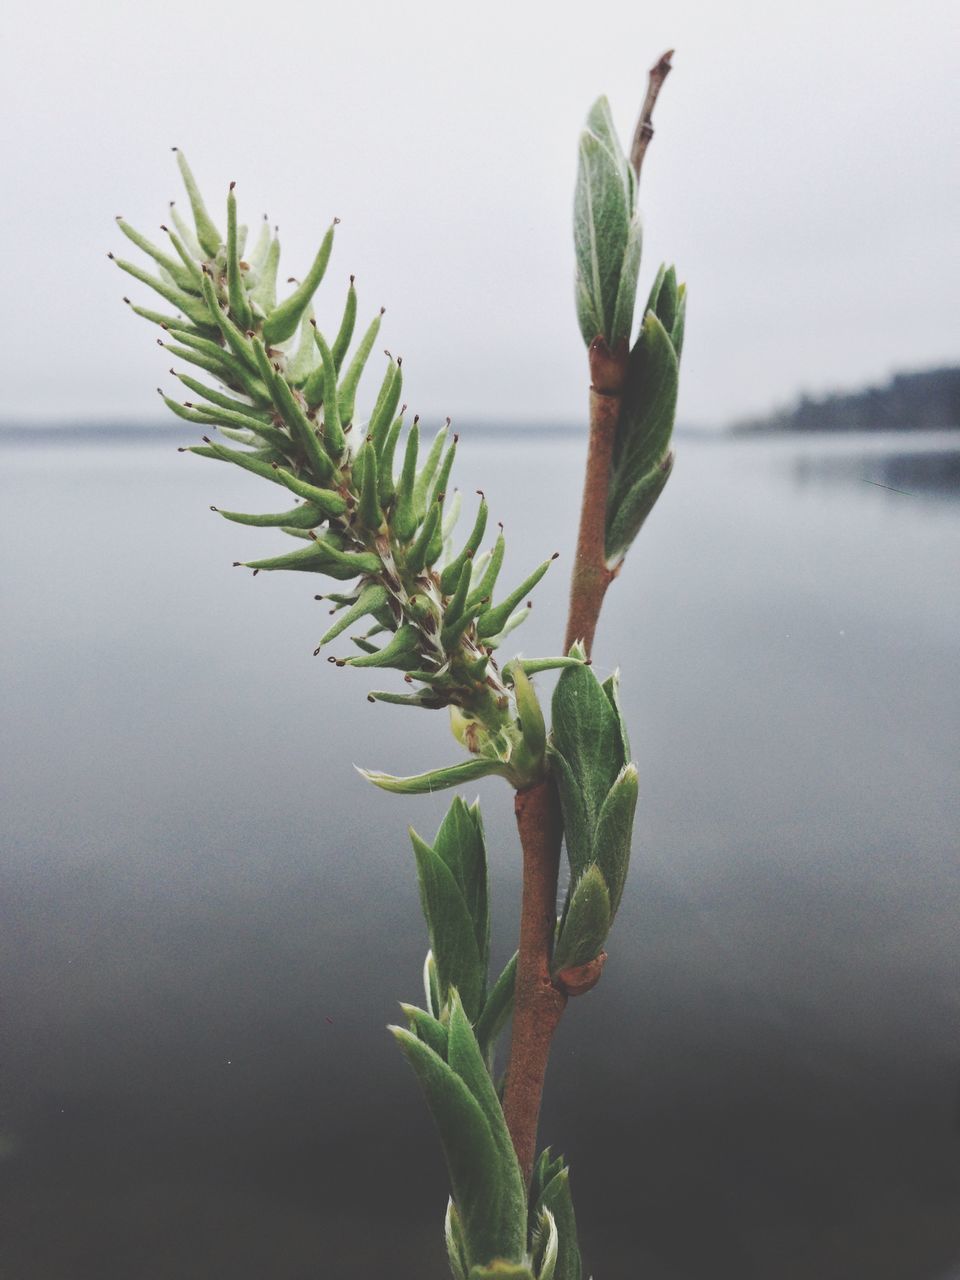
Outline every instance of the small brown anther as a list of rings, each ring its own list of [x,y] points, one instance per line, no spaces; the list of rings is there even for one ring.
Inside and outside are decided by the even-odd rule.
[[[367,701],[371,703],[376,703],[376,698],[371,694],[367,694]]]
[[[555,560],[559,558],[560,552],[556,552],[551,555],[551,560]]]
[[[327,659],[328,663],[336,664],[337,660],[334,656],[330,655]]]
[[[236,182],[232,180],[229,184],[229,190],[232,191],[234,190],[236,186]]]
[[[253,571],[252,576],[257,576],[260,572],[259,568],[254,568]]]
[[[132,305],[131,301],[128,297],[124,296],[122,300],[128,305]]]
[[[108,252],[107,256],[110,260],[114,260],[114,255],[112,252]]]
[[[349,282],[351,286],[354,285],[355,279],[355,275],[351,274],[349,278]]]
[[[381,305],[380,312],[381,317],[385,312],[386,308],[382,306]]]
[[[233,567],[240,567],[242,566],[242,562],[233,562]]]
[[[211,504],[209,509],[213,512],[218,512],[218,508],[216,506]]]
[[[209,437],[207,436],[203,436],[202,439],[204,443],[208,444],[212,443]]]
[[[313,656],[319,656],[321,651],[322,645],[318,645],[313,652]]]

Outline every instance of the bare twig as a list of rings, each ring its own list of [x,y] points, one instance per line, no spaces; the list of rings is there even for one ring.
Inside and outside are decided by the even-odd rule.
[[[638,180],[647,148],[654,133],[652,122],[653,111],[660,91],[667,76],[672,68],[673,50],[667,50],[648,73],[648,84],[647,93],[638,119],[631,146],[630,161]]]

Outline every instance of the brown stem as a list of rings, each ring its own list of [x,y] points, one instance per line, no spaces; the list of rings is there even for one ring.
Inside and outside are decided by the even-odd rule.
[[[529,1182],[536,1153],[538,1119],[550,1046],[568,997],[586,992],[599,980],[605,958],[603,953],[588,964],[552,977],[551,968],[563,819],[554,782],[549,779],[516,793],[515,808],[523,855],[523,881],[519,949],[510,1053],[504,1096],[505,1117],[524,1177]],[[627,343],[611,353],[601,336],[590,345],[590,435],[577,551],[573,571],[565,651],[579,638],[590,653],[605,592],[617,571],[606,568],[605,529],[611,462],[628,358]],[[671,50],[652,69],[631,152],[631,162],[637,177],[652,133],[651,116],[662,84],[670,70]]]
[[[549,779],[516,793],[515,810],[523,854],[523,882],[518,962],[510,1058],[504,1096],[505,1117],[525,1180],[529,1181],[536,1153],[537,1130],[543,1084],[552,1039],[568,997],[552,982],[550,964],[556,916],[557,889],[562,830],[558,801],[553,782]]]
[[[647,148],[654,134],[652,123],[653,111],[660,91],[667,76],[672,69],[673,50],[667,50],[649,71],[647,93],[639,115],[631,147],[630,162],[638,180]]]
[[[626,372],[628,353],[626,342],[612,354],[601,337],[591,344],[589,355],[591,377],[589,441],[577,548],[572,572],[570,602],[564,649],[566,654],[574,642],[580,640],[589,654],[592,648],[600,611],[607,588],[615,575],[606,565],[605,532],[610,470]]]

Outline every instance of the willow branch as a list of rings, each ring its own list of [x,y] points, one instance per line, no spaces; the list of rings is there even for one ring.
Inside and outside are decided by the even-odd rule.
[[[548,779],[531,788],[516,792],[515,810],[523,854],[523,881],[519,947],[510,1059],[504,1095],[504,1114],[525,1180],[529,1181],[536,1153],[536,1140],[543,1085],[552,1038],[566,1004],[567,995],[552,982],[550,964],[556,917],[556,905],[562,830],[558,800],[553,782]]]
[[[569,997],[590,989],[599,978],[606,955],[601,955],[578,971],[552,978],[551,964],[557,907],[557,891],[563,820],[555,787],[549,779],[516,795],[515,808],[523,855],[523,881],[518,965],[510,1053],[504,1095],[505,1118],[525,1179],[529,1181],[536,1153],[538,1120],[551,1042]],[[565,653],[578,638],[590,654],[605,593],[616,572],[607,568],[605,552],[606,517],[612,457],[629,355],[626,344],[612,353],[601,336],[589,348],[590,380],[590,434],[576,556],[573,568]],[[638,178],[646,149],[653,135],[652,116],[659,92],[671,68],[671,50],[650,70],[647,94],[640,113],[631,150],[631,163]]]

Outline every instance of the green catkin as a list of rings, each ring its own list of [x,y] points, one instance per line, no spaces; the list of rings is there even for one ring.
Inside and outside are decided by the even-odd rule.
[[[443,623],[445,632],[455,627],[467,610],[470,578],[470,564],[465,564],[462,568],[455,590],[445,609]]]
[[[207,308],[231,350],[247,367],[251,372],[256,373],[258,366],[249,341],[226,312],[218,299],[212,275],[208,269],[203,272],[202,289]]]
[[[124,301],[135,314],[166,330],[177,330],[197,336],[202,336],[215,332],[209,325],[201,330],[187,320],[171,315],[161,313],[133,304],[129,298],[124,297]]]
[[[187,451],[202,456],[231,462],[236,465],[276,484],[284,484],[278,475],[275,464],[262,458],[240,450],[230,449],[204,436],[204,446],[189,446]]]
[[[383,514],[380,507],[378,495],[378,464],[375,451],[369,442],[364,442],[354,466],[359,472],[359,501],[357,513],[362,524],[368,529],[374,532],[379,531],[383,522]]]
[[[329,516],[342,515],[347,509],[347,502],[341,494],[334,490],[327,489],[313,485],[283,468],[278,467],[274,478],[287,487],[290,491],[323,510]]]
[[[455,435],[451,444],[445,455],[433,486],[431,500],[434,501],[445,495],[457,449],[458,437]]]
[[[328,630],[321,639],[314,654],[318,654],[321,648],[335,638],[361,618],[376,611],[387,603],[388,593],[381,584],[369,584],[360,593],[356,601]]]
[[[190,253],[186,245],[178,234],[165,225],[160,228],[165,232],[184,266],[191,276],[191,291],[200,294],[202,290],[202,274],[196,260]]]
[[[296,352],[287,362],[285,374],[287,381],[294,386],[302,390],[308,378],[318,364],[318,352],[313,337],[314,320],[312,308],[308,308],[301,323],[301,334]]]
[[[384,667],[399,666],[401,670],[415,657],[419,644],[420,634],[417,628],[409,624],[403,624],[394,634],[388,644],[374,654],[347,659],[349,665],[357,667]]]
[[[379,314],[368,327],[349,365],[338,390],[338,399],[341,421],[344,426],[349,425],[353,420],[357,388],[363,371],[380,328],[384,312],[382,308]],[[339,370],[339,364],[331,351],[335,367]]]
[[[449,426],[445,426],[436,434],[424,463],[415,480],[413,496],[413,505],[418,519],[422,519],[428,505],[428,496],[439,465]]]
[[[295,332],[303,315],[324,275],[333,245],[334,229],[338,221],[336,218],[324,237],[319,250],[307,275],[295,291],[283,302],[270,311],[263,324],[263,340],[269,344],[285,341]]]
[[[336,470],[325,452],[315,432],[314,424],[310,421],[283,377],[270,363],[262,343],[256,338],[252,343],[258,367],[262,377],[270,379],[268,385],[278,412],[290,429],[300,441],[316,479],[322,482],[331,480]]]
[[[199,274],[194,266],[194,272],[189,271],[183,264],[171,258],[134,228],[119,215],[116,222],[121,231],[136,245],[156,262],[171,278],[176,287],[187,292],[196,292],[199,288]]]
[[[203,257],[203,252],[194,230],[180,214],[174,201],[169,201],[169,208],[170,216],[185,246],[195,262]]]
[[[542,578],[551,564],[552,559],[544,562],[536,569],[502,602],[481,615],[477,625],[478,634],[482,639],[495,635],[503,628],[511,614],[524,597]]]
[[[379,455],[382,451],[395,416],[402,388],[402,371],[400,361],[395,362],[391,359],[384,376],[367,429]]]
[[[201,327],[210,327],[210,319],[205,309],[198,299],[154,277],[134,264],[110,254],[111,258],[120,269],[151,288],[185,315],[193,323]]]
[[[357,296],[354,284],[354,277],[351,276],[343,315],[339,329],[331,348],[331,352],[338,374],[341,367],[353,335],[357,312]]]
[[[419,442],[419,431],[418,422],[415,418],[407,438],[402,470],[396,493],[396,504],[393,517],[393,526],[396,537],[400,542],[407,542],[414,534],[417,524],[417,518],[414,506],[414,489]]]
[[[182,151],[174,147],[178,164],[192,209],[198,243],[210,259],[215,257],[222,243],[222,237],[209,216],[191,170]]]
[[[414,542],[406,555],[406,566],[409,572],[415,574],[420,573],[429,562],[429,550],[442,517],[442,503],[436,502],[427,515]]]
[[[488,514],[488,508],[485,500],[482,496],[474,526],[463,548],[459,554],[449,565],[445,567],[441,575],[441,588],[446,595],[454,590],[459,580],[463,566],[467,561],[471,561],[482,540],[485,531]]]
[[[232,522],[258,527],[282,527],[286,526],[298,529],[315,529],[328,518],[323,512],[309,503],[304,503],[287,512],[268,514],[250,514],[228,511],[218,508],[212,508],[220,515]]]
[[[323,336],[318,329],[314,329],[314,338],[321,355],[323,379],[323,428],[325,443],[333,456],[341,457],[346,443],[339,413],[337,389],[336,370],[330,350]]]
[[[259,273],[265,263],[271,240],[268,216],[264,215],[261,221],[257,239],[249,256],[249,263],[252,271]]]
[[[258,309],[261,315],[271,312],[276,306],[276,297],[277,279],[280,257],[280,248],[279,237],[275,235],[270,242],[262,267],[258,269],[257,283],[250,293],[250,300],[255,309]]]
[[[194,393],[203,397],[213,404],[236,413],[245,414],[251,418],[266,425],[271,425],[272,419],[270,414],[224,394],[204,383],[185,374],[171,370],[181,383]]]
[[[379,457],[379,496],[381,505],[385,510],[393,499],[396,490],[393,472],[394,458],[397,442],[401,433],[403,424],[402,412],[395,420],[387,433],[382,450]]]
[[[237,232],[237,213],[234,183],[230,183],[227,200],[227,268],[228,294],[231,317],[244,332],[250,327],[253,317],[244,286]]]
[[[503,561],[505,550],[505,540],[502,531],[496,541],[489,561],[476,587],[472,589],[468,598],[468,606],[480,603],[491,596],[497,580]]]

